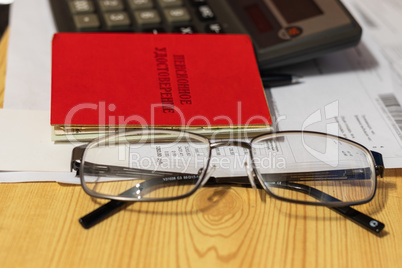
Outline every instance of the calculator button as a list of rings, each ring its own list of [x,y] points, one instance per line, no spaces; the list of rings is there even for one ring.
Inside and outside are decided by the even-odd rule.
[[[161,8],[165,8],[172,7],[181,6],[183,5],[183,1],[181,0],[157,0],[158,4]]]
[[[88,0],[73,0],[75,1],[70,1],[68,2],[71,13],[75,14],[80,13],[93,13],[95,10],[92,1]]]
[[[175,27],[173,30],[174,33],[188,34],[192,34],[197,32],[193,26],[177,26],[179,27]]]
[[[161,22],[161,17],[160,17],[158,12],[154,9],[150,9],[148,10],[143,10],[135,11],[134,14],[135,23],[140,27],[142,28],[147,27],[153,27],[159,25]]]
[[[207,2],[206,0],[190,0],[191,4],[194,6],[204,5],[208,3]]]
[[[104,14],[105,21],[107,28],[111,29],[114,28],[124,28],[130,26],[131,24],[130,18],[126,12],[110,12]]]
[[[120,11],[124,10],[124,5],[122,1],[123,0],[98,0],[98,1],[100,8],[103,12],[114,11]]]
[[[201,20],[211,20],[215,19],[215,15],[210,6],[206,5],[202,5],[197,7],[197,12],[200,19]]]
[[[224,33],[222,26],[218,23],[211,23],[206,26],[206,32],[209,33],[213,33],[220,34]]]
[[[280,29],[278,32],[278,37],[284,40],[290,40],[291,38],[288,33],[286,29]]]
[[[188,22],[191,20],[191,17],[187,9],[183,7],[179,7],[175,8],[168,8],[163,10],[165,18],[169,24],[175,24],[179,23]]]
[[[289,26],[291,27],[287,27],[286,30],[289,36],[292,38],[299,36],[302,32],[302,29],[300,27],[294,26]]]
[[[79,31],[84,31],[99,28],[100,26],[100,22],[96,14],[82,14],[80,15],[74,15],[73,18],[75,26],[78,30]]]
[[[140,9],[150,9],[154,7],[153,1],[151,0],[128,0],[128,3],[131,9],[137,10]]]

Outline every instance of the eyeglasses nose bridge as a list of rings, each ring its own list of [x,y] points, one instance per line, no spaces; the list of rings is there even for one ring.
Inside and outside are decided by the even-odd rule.
[[[251,145],[249,142],[237,140],[224,140],[226,141],[222,141],[211,143],[210,148],[212,149],[224,146],[236,146],[241,147],[247,149],[251,152]],[[247,175],[249,179],[251,185],[253,189],[257,189],[257,187],[255,181],[256,175],[254,171],[247,161],[244,163]],[[249,161],[251,161],[251,157],[249,154]]]
[[[207,172],[204,177],[203,181],[201,183],[202,188],[205,184],[206,184],[210,177],[213,172],[215,171],[216,167],[214,164],[208,171],[207,169]]]
[[[250,183],[252,187],[252,188],[256,190],[257,188],[255,181],[255,179],[256,175],[254,171],[248,163],[247,161],[244,163],[245,167]]]
[[[222,141],[214,142],[210,144],[210,148],[212,149],[224,146],[236,146],[241,147],[247,149],[251,151],[251,145],[249,142],[237,140],[226,140]]]

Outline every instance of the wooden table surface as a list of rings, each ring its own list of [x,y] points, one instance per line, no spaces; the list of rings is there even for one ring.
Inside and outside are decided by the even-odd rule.
[[[364,267],[401,267],[402,255],[402,169],[391,169],[385,171],[385,178],[379,179],[376,197],[368,204],[355,207],[359,210],[385,223],[386,227],[381,235],[371,233],[327,208],[291,204],[273,199],[257,190],[241,188],[216,188],[202,189],[190,198],[171,202],[134,204],[128,208],[89,230],[84,230],[78,222],[78,218],[98,207],[100,201],[89,198],[79,186],[50,183],[28,183],[0,184],[0,267],[208,267]],[[5,57],[6,39],[2,39],[0,51],[1,75],[0,81],[1,97],[4,91]],[[0,131],[5,131],[7,127],[1,126]]]
[[[5,85],[6,65],[7,51],[8,33],[8,29],[6,29],[0,41],[0,108],[3,108],[4,95],[5,91]]]

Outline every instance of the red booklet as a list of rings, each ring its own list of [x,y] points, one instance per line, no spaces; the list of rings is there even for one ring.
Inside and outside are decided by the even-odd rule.
[[[166,34],[131,34],[57,33],[53,37],[52,69],[51,125],[56,126],[126,126],[139,127],[144,126],[167,127],[247,127],[266,126],[271,125],[270,115],[251,41],[247,35],[216,35],[200,34],[196,35]]]

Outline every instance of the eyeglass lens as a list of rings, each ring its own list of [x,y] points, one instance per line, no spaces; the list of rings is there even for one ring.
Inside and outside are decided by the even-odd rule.
[[[199,137],[178,132],[169,132],[146,134],[140,132],[126,136],[122,136],[117,140],[107,139],[88,148],[85,152],[83,164],[83,177],[87,186],[93,191],[102,195],[119,196],[141,199],[160,199],[183,196],[191,192],[195,187],[206,168],[206,161],[210,152],[208,140]]]
[[[283,134],[275,134],[259,138],[252,143],[253,157],[257,172],[265,187],[274,195],[286,199],[307,202],[313,202],[332,204],[347,202],[355,203],[369,201],[374,195],[376,184],[376,175],[370,153],[364,148],[354,143],[336,137],[312,133],[290,132]]]
[[[85,151],[82,164],[82,180],[89,190],[101,195],[128,197],[137,200],[156,200],[179,197],[189,194],[197,188],[209,168],[215,177],[246,177],[245,163],[252,159],[254,170],[263,188],[279,198],[315,203],[333,204],[347,202],[356,203],[370,200],[374,194],[376,178],[370,153],[359,145],[334,137],[321,134],[294,132],[287,132],[262,136],[252,141],[251,152],[246,148],[235,146],[218,146],[211,151],[209,141],[202,137],[188,133],[171,131],[149,132],[137,131],[130,134],[115,136],[90,144]]]

